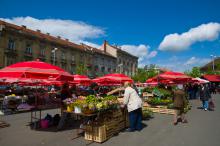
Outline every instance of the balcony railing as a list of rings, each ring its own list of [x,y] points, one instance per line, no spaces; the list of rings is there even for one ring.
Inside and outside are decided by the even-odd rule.
[[[17,53],[17,50],[13,49],[7,49],[9,48],[5,49],[5,54],[17,55],[18,51]]]
[[[26,52],[25,50],[24,55],[26,57],[33,57],[33,56],[32,52]]]

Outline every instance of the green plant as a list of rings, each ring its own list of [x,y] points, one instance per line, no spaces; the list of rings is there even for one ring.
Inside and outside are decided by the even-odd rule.
[[[167,105],[173,102],[171,101],[173,100],[167,99],[154,98],[147,100],[148,103],[152,105]]]
[[[143,109],[142,111],[143,119],[148,119],[152,117],[153,117],[153,112],[151,110],[147,109]]]

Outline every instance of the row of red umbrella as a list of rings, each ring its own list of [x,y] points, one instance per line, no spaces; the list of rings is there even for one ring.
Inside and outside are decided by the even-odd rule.
[[[65,82],[72,84],[90,85],[93,81],[101,85],[115,85],[124,83],[126,81],[133,82],[133,80],[127,76],[126,76],[122,74],[109,74],[92,80],[87,77],[88,76],[80,75],[72,75],[64,70],[56,66],[37,60],[35,61],[20,62],[6,67],[0,70],[0,83],[8,84],[13,83],[25,84],[32,85],[61,85]]]
[[[165,72],[163,73],[158,75],[154,77],[147,80],[146,83],[149,85],[158,85],[160,83],[169,85],[176,84],[195,83],[199,83],[200,84],[204,83],[208,83],[209,81],[203,79],[197,78],[193,78],[184,74],[185,73],[177,72]]]

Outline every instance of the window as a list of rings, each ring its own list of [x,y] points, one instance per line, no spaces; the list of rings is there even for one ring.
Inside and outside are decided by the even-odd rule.
[[[105,71],[105,69],[104,65],[101,69],[101,70],[104,74]]]
[[[15,50],[15,41],[11,39],[9,39],[8,44],[8,49]]]
[[[96,64],[95,69],[96,72],[97,70],[98,72],[99,68]]]
[[[76,73],[76,67],[75,66],[71,66],[71,73],[74,74]]]
[[[28,44],[27,43],[25,52],[28,54],[32,54],[32,49],[30,44]]]
[[[62,52],[61,55],[61,59],[65,60],[66,56],[65,58],[65,52]]]
[[[75,56],[73,54],[71,57],[71,61],[74,62],[75,60]]]
[[[45,56],[45,49],[41,49],[40,51],[40,55],[43,56]]]

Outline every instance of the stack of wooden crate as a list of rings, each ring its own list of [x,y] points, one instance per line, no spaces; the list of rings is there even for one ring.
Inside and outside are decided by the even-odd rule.
[[[110,119],[112,120],[105,120],[101,123],[98,124],[100,125],[87,125],[85,129],[85,139],[101,143],[107,140],[113,136],[118,133],[125,128],[126,128],[126,120],[129,119],[125,117],[128,115],[126,115],[120,110],[115,110],[114,112],[113,110],[110,116],[111,117]]]

